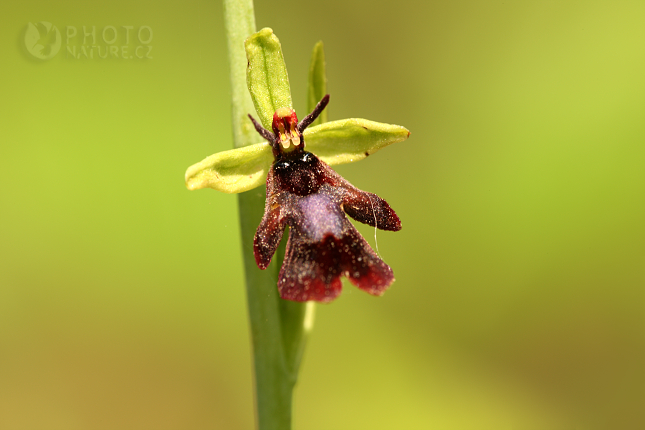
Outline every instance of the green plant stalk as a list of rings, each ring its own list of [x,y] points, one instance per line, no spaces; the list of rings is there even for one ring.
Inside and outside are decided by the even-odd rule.
[[[289,430],[291,426],[292,396],[304,347],[305,321],[311,321],[306,310],[314,308],[301,303],[290,302],[280,299],[277,289],[277,278],[284,255],[284,243],[274,257],[270,266],[264,271],[259,270],[255,262],[252,243],[255,232],[264,211],[264,188],[243,193],[238,196],[242,246],[254,363],[257,418],[256,425],[261,430]],[[246,74],[247,60],[243,41],[256,31],[252,0],[224,0],[224,13],[229,57],[232,100],[232,122],[235,148],[257,143],[258,137],[247,115],[256,111],[247,87]]]

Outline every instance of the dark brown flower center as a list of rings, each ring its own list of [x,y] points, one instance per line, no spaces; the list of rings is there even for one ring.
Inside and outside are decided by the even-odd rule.
[[[327,175],[325,175],[319,159],[309,152],[302,151],[302,153],[291,157],[287,156],[279,158],[272,166],[277,188],[301,196],[305,196],[317,192],[321,185],[329,181]]]

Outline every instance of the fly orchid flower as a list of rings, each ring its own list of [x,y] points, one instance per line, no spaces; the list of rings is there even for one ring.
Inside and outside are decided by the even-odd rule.
[[[296,113],[286,107],[275,112],[273,119],[273,134],[264,128],[250,115],[256,130],[270,143],[275,158],[267,177],[265,213],[254,238],[254,253],[257,265],[263,270],[267,267],[279,244],[286,226],[290,226],[285,258],[278,278],[278,288],[282,298],[291,300],[329,302],[341,293],[340,275],[345,275],[354,285],[371,294],[380,295],[394,282],[393,270],[381,260],[345,216],[345,212],[358,221],[386,230],[397,231],[401,229],[400,220],[387,203],[378,196],[358,190],[313,154],[304,150],[305,142],[302,133],[318,116],[330,101],[327,94],[317,105],[313,112],[298,123]]]
[[[376,195],[359,190],[331,169],[330,165],[357,161],[392,143],[405,140],[410,132],[403,127],[358,119],[334,121],[308,128],[324,110],[329,101],[329,95],[324,96],[309,115],[299,122],[292,107],[286,72],[279,42],[270,29],[264,29],[246,40],[247,57],[249,61],[247,76],[250,91],[262,124],[249,115],[255,129],[266,141],[261,143],[216,154],[189,168],[186,173],[186,183],[189,190],[207,187],[230,193],[246,191],[266,182],[265,212],[254,237],[254,257],[259,268],[266,270],[288,225],[289,231],[285,257],[278,278],[278,289],[282,298],[297,301],[329,302],[340,294],[342,286],[340,277],[345,276],[356,286],[372,295],[382,295],[394,280],[392,269],[378,256],[345,216],[384,230],[397,231],[402,227],[399,218],[386,202]]]

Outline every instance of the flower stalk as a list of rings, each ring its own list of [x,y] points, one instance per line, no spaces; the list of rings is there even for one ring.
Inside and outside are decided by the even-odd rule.
[[[291,429],[291,409],[293,388],[295,379],[290,371],[284,351],[282,335],[283,324],[281,316],[280,298],[275,288],[281,261],[275,261],[271,267],[265,271],[261,271],[256,268],[252,250],[247,246],[242,246],[251,336],[255,381],[256,425],[261,430]],[[255,20],[252,0],[224,0],[224,16],[229,56],[231,91],[231,103],[234,147],[240,148],[257,142],[257,136],[247,117],[248,113],[255,110],[246,85],[246,54],[244,50],[244,41],[255,32]],[[252,243],[258,221],[264,211],[264,196],[261,191],[238,194],[241,235],[242,244]],[[301,312],[294,312],[291,319],[297,319]]]
[[[302,353],[302,343],[306,305],[301,303],[286,303],[280,299],[276,289],[277,275],[282,262],[279,255],[266,271],[257,270],[252,248],[244,245],[252,243],[256,228],[264,210],[264,191],[257,190],[238,194],[242,247],[245,274],[253,357],[257,429],[263,430],[287,430],[291,428],[292,395],[297,376],[297,369]],[[246,75],[247,60],[243,42],[256,31],[253,4],[252,0],[224,0],[224,13],[229,56],[234,147],[239,148],[257,143],[257,134],[247,116],[255,109],[247,87]]]

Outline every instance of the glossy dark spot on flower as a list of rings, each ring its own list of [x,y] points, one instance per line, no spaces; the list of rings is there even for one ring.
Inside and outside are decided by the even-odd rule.
[[[303,151],[288,158],[281,158],[274,163],[272,168],[278,188],[301,196],[308,195],[317,192],[321,185],[330,179],[323,172],[321,161],[315,156],[308,152]]]

